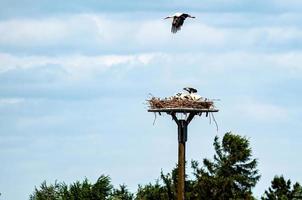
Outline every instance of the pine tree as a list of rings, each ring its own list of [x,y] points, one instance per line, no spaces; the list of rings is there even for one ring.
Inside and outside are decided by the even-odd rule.
[[[159,183],[158,179],[154,185],[150,183],[144,186],[139,185],[137,191],[135,200],[168,200],[168,196],[166,190],[166,188],[160,184]]]
[[[113,188],[110,182],[110,178],[107,176],[101,175],[95,184],[90,183],[86,177],[83,182],[77,181],[69,186],[64,183],[58,183],[57,181],[53,184],[48,185],[45,181],[41,184],[40,188],[35,188],[34,194],[30,195],[30,200],[105,200],[109,199]]]
[[[127,186],[123,184],[124,185],[120,185],[118,189],[113,189],[113,192],[110,198],[110,200],[133,200],[134,196],[133,194],[128,191]]]
[[[197,199],[217,200],[234,199],[254,199],[251,190],[256,184],[260,177],[258,174],[257,165],[257,160],[252,158],[252,153],[248,139],[228,132],[224,136],[221,144],[217,135],[214,140],[214,146],[216,154],[214,156],[214,160],[204,159],[203,163],[204,167],[199,168],[199,165],[197,161],[192,161],[192,166],[194,170],[194,174],[196,178],[196,182],[194,188]]]
[[[275,176],[271,183],[271,185],[268,190],[266,190],[262,198],[260,199],[265,200],[295,200],[302,199],[302,188],[300,184],[299,183],[295,183],[293,186],[293,189],[291,189],[291,181],[289,180],[286,181],[283,176]]]

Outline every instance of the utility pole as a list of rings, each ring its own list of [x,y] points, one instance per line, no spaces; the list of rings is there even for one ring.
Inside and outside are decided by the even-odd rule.
[[[159,109],[149,109],[148,112],[153,112],[161,114],[162,113],[167,113],[167,114],[172,116],[172,118],[176,123],[178,127],[178,177],[177,196],[177,200],[185,200],[185,165],[186,157],[185,159],[186,151],[186,145],[187,137],[188,131],[187,133],[188,126],[191,121],[194,117],[195,115],[202,116],[203,113],[205,113],[206,118],[210,112],[217,112],[220,110],[214,109],[207,109],[185,108],[161,108]],[[187,119],[179,119],[177,118],[177,114],[183,114],[188,117],[185,118]]]

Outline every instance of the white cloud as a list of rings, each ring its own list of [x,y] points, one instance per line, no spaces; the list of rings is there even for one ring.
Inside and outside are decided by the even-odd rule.
[[[13,20],[9,20],[0,22],[0,35],[1,33],[0,43],[3,45],[21,45],[19,46],[34,44],[46,45],[50,45],[54,41],[62,41],[72,30],[68,29],[67,21],[63,22],[58,19],[15,19]]]
[[[37,47],[44,48],[55,47],[62,51],[62,49],[67,51],[83,51],[93,49],[96,51],[107,51],[111,52],[130,51],[159,51],[157,50],[175,52],[184,51],[196,51],[214,49],[227,51],[237,49],[251,50],[261,48],[268,49],[284,45],[291,46],[302,40],[302,29],[299,24],[301,15],[281,15],[276,17],[281,20],[279,24],[272,23],[272,15],[258,17],[255,19],[253,15],[245,15],[241,14],[225,15],[221,18],[220,14],[200,14],[196,19],[187,20],[184,25],[183,30],[177,34],[171,34],[170,31],[171,22],[160,18],[151,19],[142,17],[141,19],[137,19],[113,17],[95,14],[68,15],[36,19],[10,19],[0,21],[0,45],[17,48],[26,48]],[[286,22],[299,19],[295,24]],[[253,20],[254,23],[245,23]],[[227,22],[228,26],[223,25]],[[260,24],[258,27],[254,24]]]
[[[266,77],[268,81],[271,77],[277,77],[274,75],[282,74],[282,76],[300,76],[302,69],[302,52],[278,53],[251,53],[247,52],[215,53],[203,53],[198,53],[144,53],[140,54],[108,55],[100,55],[90,56],[78,54],[57,56],[18,56],[4,53],[0,53],[0,74],[12,70],[33,70],[43,68],[43,70],[61,70],[56,75],[63,79],[76,80],[91,78],[98,74],[105,73],[113,69],[117,73],[131,70],[135,68],[148,67],[156,71],[166,74],[166,77],[172,79],[178,79],[182,73],[183,81],[187,77],[182,70],[183,66],[189,66],[191,70],[188,74],[192,74],[204,76],[205,74],[212,75],[216,73],[232,72],[236,71],[237,74],[250,72],[265,74],[270,73],[270,77]],[[190,81],[197,81],[189,75]],[[146,74],[141,75],[146,77]]]
[[[24,99],[22,98],[0,98],[0,106],[3,105],[11,105],[18,104],[24,102]]]
[[[52,68],[54,66],[59,66],[66,72],[67,78],[72,79],[80,79],[90,77],[95,73],[101,73],[106,71],[113,67],[118,66],[122,69],[130,68],[134,66],[139,67],[149,64],[156,55],[156,54],[114,55],[87,56],[83,55],[56,56],[16,56],[4,53],[0,53],[0,73],[15,69],[15,70],[24,69],[22,70],[44,67]]]
[[[9,19],[0,21],[0,44],[4,46],[21,47],[42,47],[65,46],[74,47],[78,45],[100,45],[105,41],[107,42],[115,38],[113,27],[117,27],[117,24],[113,21],[109,21],[105,18],[100,16],[79,14],[80,15],[66,15],[62,16],[41,18]]]

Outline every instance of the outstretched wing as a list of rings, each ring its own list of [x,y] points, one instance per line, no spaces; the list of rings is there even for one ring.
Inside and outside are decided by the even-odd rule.
[[[184,18],[180,16],[181,17],[174,17],[173,20],[171,30],[172,33],[175,33],[180,30],[182,25],[183,25],[185,18]]]
[[[190,93],[197,93],[197,89],[190,87],[186,87],[182,89],[184,89],[184,90]]]

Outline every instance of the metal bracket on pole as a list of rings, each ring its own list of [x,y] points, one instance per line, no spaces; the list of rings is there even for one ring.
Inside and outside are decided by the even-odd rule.
[[[178,129],[178,141],[182,143],[185,143],[187,140],[187,125],[188,125],[186,121],[187,120],[179,120]]]
[[[187,119],[185,120],[181,119],[177,119],[176,115],[174,114],[176,113],[171,113],[171,115],[173,119],[176,123],[178,127],[178,141],[182,143],[185,143],[187,140],[187,128],[189,124],[194,117],[195,115],[195,113],[190,113]]]

